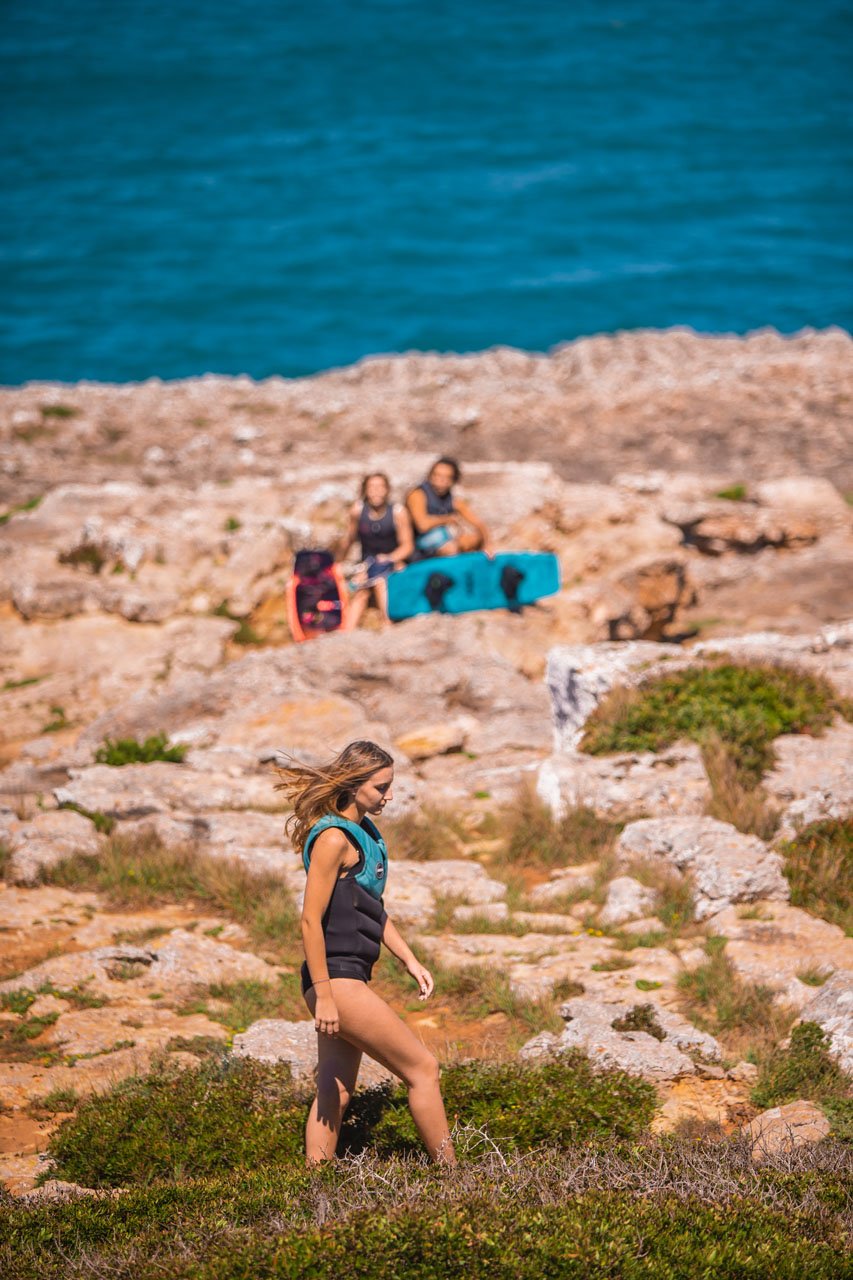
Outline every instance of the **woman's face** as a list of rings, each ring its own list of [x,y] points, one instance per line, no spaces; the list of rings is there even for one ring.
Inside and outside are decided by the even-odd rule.
[[[379,476],[372,476],[367,481],[365,487],[365,495],[367,500],[370,505],[377,508],[385,504],[388,497],[388,487],[384,479]]]
[[[394,774],[393,765],[381,769],[374,773],[356,790],[354,798],[357,806],[372,815],[380,814],[388,801],[392,799],[392,786]]]

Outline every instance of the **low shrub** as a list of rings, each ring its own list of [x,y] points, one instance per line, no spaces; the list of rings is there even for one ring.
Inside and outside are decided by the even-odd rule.
[[[96,762],[113,767],[120,767],[131,764],[159,762],[182,763],[189,748],[182,744],[171,745],[165,732],[150,736],[141,743],[131,737],[115,740],[107,738],[102,746],[95,753]]]
[[[596,1280],[734,1276],[824,1280],[845,1274],[845,1149],[828,1143],[787,1158],[785,1164],[756,1169],[741,1145],[668,1142],[539,1152],[507,1162],[499,1150],[477,1151],[452,1175],[409,1161],[363,1158],[311,1173],[282,1165],[242,1170],[236,1175],[132,1188],[119,1197],[89,1197],[43,1205],[0,1205],[0,1269],[19,1280],[83,1280],[95,1275],[127,1280],[156,1274],[170,1280],[292,1280],[309,1276],[337,1280],[457,1280],[480,1275],[499,1280],[539,1280],[544,1276]]]
[[[821,1104],[831,1122],[833,1135],[853,1142],[853,1083],[829,1054],[826,1035],[817,1023],[805,1022],[792,1029],[789,1047],[776,1047],[762,1065],[757,1083],[752,1093],[752,1102],[765,1109],[803,1098]]]
[[[744,834],[753,834],[764,840],[772,839],[779,821],[779,812],[771,803],[763,786],[750,777],[745,782],[739,769],[736,755],[714,730],[710,730],[705,739],[702,751],[703,760],[711,791],[711,797],[706,809],[707,815],[731,824]]]
[[[795,839],[783,843],[779,848],[784,860],[784,872],[791,886],[791,903],[840,926],[849,935],[853,935],[853,818],[828,820],[815,823],[803,829]]]
[[[533,867],[545,869],[600,860],[611,854],[617,837],[623,825],[600,817],[590,808],[583,806],[570,807],[560,819],[555,819],[549,807],[537,794],[532,785],[520,787],[517,801],[501,814],[500,831],[505,840],[505,847],[492,861],[519,867]]]
[[[581,748],[592,754],[631,751],[660,751],[682,738],[705,744],[710,734],[716,734],[730,752],[741,783],[754,787],[773,761],[772,740],[784,733],[819,733],[830,724],[836,712],[849,710],[824,678],[783,666],[722,662],[653,678],[634,690],[617,689],[600,703],[588,721]]]
[[[94,1187],[143,1185],[158,1179],[198,1178],[266,1164],[301,1161],[308,1094],[291,1081],[288,1069],[243,1059],[209,1059],[198,1070],[176,1071],[164,1058],[150,1075],[124,1081],[105,1094],[83,1102],[75,1115],[52,1136],[49,1150],[57,1165],[50,1175]],[[634,1139],[647,1129],[656,1103],[652,1085],[620,1072],[594,1073],[585,1056],[569,1055],[558,1062],[532,1066],[467,1063],[445,1069],[441,1081],[449,1119],[488,1130],[490,1139],[509,1151],[528,1151],[540,1146],[576,1142],[608,1135]],[[369,1148],[375,1156],[422,1151],[408,1109],[404,1088],[388,1088],[356,1094],[341,1131],[343,1148],[352,1152]]]

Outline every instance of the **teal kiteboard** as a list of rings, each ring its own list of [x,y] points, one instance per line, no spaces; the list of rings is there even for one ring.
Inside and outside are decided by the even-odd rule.
[[[456,614],[476,610],[509,609],[515,612],[543,597],[554,594],[560,590],[559,564],[554,554],[526,552],[497,554],[492,559],[479,551],[454,556],[433,558],[417,562],[388,576],[388,606],[391,619],[399,620],[429,612]]]

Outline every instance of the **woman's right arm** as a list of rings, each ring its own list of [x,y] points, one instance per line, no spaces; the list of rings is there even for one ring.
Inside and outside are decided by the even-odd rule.
[[[301,919],[302,936],[307,965],[316,996],[315,1013],[315,1029],[333,1036],[339,1031],[338,1012],[331,992],[322,922],[338,878],[344,867],[350,846],[340,829],[329,828],[319,835],[312,846]]]

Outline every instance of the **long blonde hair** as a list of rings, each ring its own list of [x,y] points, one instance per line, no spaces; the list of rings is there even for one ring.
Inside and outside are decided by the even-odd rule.
[[[281,780],[275,789],[284,791],[293,808],[293,812],[287,820],[285,829],[295,849],[301,852],[310,829],[323,815],[339,813],[351,804],[355,791],[375,773],[381,769],[393,766],[393,757],[377,744],[366,740],[357,740],[349,743],[329,764],[317,767],[296,763],[279,769]]]

